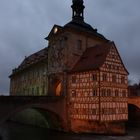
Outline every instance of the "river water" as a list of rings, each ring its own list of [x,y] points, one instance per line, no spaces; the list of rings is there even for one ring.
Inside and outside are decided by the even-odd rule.
[[[7,122],[1,125],[0,126],[0,135],[2,136],[2,140],[140,140],[140,128],[129,128],[127,133],[129,134],[125,136],[101,136],[89,134],[84,134],[80,135],[76,134],[72,134],[62,133],[58,132],[50,131],[45,128],[34,127],[29,125],[22,125],[17,123]]]

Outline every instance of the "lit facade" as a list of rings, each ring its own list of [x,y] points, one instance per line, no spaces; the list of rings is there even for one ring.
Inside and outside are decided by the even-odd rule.
[[[10,82],[10,93],[11,95],[22,96],[36,96],[47,95],[47,91],[48,87],[47,88],[48,83],[47,74],[47,48],[46,48],[36,53],[31,55],[31,56],[25,58],[22,63],[17,67],[19,68],[14,69],[12,74],[10,77],[11,81]]]
[[[64,96],[66,101],[67,110],[68,116],[69,130],[76,132],[84,132],[107,133],[110,129],[110,133],[125,133],[123,122],[128,119],[128,113],[127,102],[128,90],[127,92],[128,85],[128,81],[127,79],[128,73],[122,61],[120,56],[114,43],[108,40],[102,35],[97,32],[97,29],[92,28],[90,25],[84,22],[84,9],[83,0],[73,0],[73,6],[72,4],[73,13],[73,17],[72,21],[63,26],[54,25],[54,26],[49,34],[46,38],[48,41],[48,47],[26,58],[18,68],[14,70],[11,76],[10,75],[11,81],[10,91],[11,95],[29,95],[33,96],[35,95],[42,96],[40,95],[57,96]]]
[[[91,122],[88,126],[89,129],[94,129],[95,124],[92,124],[92,121],[99,122],[101,122],[124,121],[128,119],[128,115],[127,100],[128,95],[127,86],[128,88],[127,79],[127,74],[128,74],[124,66],[116,48],[114,43],[110,42],[112,43],[107,43],[107,45],[102,47],[108,47],[107,53],[105,58],[102,50],[98,51],[97,50],[95,45],[95,48],[90,48],[89,49],[89,53],[88,51],[83,54],[84,59],[88,59],[86,60],[82,60],[88,63],[90,60],[90,56],[92,53],[92,57],[96,59],[96,58],[100,59],[101,63],[102,63],[100,67],[94,67],[94,70],[90,69],[90,63],[83,66],[81,60],[77,63],[69,77],[69,92],[70,100],[71,108],[70,106],[71,115],[72,127],[75,131],[79,128],[82,132],[82,126],[86,125],[87,121]],[[79,124],[81,125],[76,125],[74,124]],[[100,57],[102,58],[97,58]]]

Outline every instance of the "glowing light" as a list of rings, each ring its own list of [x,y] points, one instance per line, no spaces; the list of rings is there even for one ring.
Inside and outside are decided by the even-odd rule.
[[[56,26],[54,29],[54,33],[56,34],[58,30],[58,28]]]
[[[61,95],[62,85],[63,84],[59,83],[56,88],[56,96],[60,96]]]

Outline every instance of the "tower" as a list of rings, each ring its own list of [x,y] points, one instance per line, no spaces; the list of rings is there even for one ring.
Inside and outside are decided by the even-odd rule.
[[[72,14],[73,12],[73,17],[72,15],[73,20],[78,20],[76,19],[81,20],[83,21],[84,19],[84,10],[85,6],[82,4],[84,3],[83,0],[73,0],[73,5],[71,6],[73,11]]]

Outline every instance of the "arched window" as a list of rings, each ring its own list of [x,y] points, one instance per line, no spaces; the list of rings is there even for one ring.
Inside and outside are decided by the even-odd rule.
[[[59,82],[56,87],[56,88],[55,92],[56,96],[60,96],[62,91],[62,86],[61,82]]]

